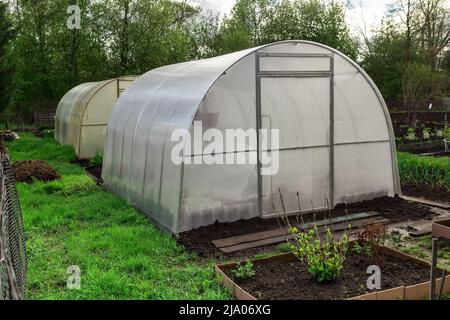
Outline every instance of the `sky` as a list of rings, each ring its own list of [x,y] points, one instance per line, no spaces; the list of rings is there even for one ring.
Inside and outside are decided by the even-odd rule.
[[[386,10],[386,5],[393,2],[391,0],[351,0],[352,4],[348,12],[348,17],[347,19],[352,31],[357,34],[366,26],[368,36],[372,33],[370,31],[375,27],[379,26],[382,18]],[[236,0],[194,0],[203,8],[213,10],[225,14],[229,14]]]

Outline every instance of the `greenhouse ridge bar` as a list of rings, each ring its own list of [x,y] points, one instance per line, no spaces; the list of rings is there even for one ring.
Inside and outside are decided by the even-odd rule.
[[[246,50],[214,58],[171,65],[153,70],[138,78],[120,97],[114,109],[108,125],[103,176],[107,188],[133,203],[161,226],[176,234],[216,222],[228,222],[256,217],[270,218],[274,215],[273,205],[281,209],[278,190],[282,192],[288,214],[298,212],[297,192],[301,192],[301,211],[321,210],[325,207],[324,198],[334,204],[367,200],[382,196],[400,194],[393,128],[384,100],[373,82],[357,64],[335,50],[320,44],[304,41],[287,41]],[[193,132],[193,121],[201,121],[205,130],[213,128],[224,132],[228,129],[279,129],[281,146],[268,152],[280,152],[280,171],[272,176],[262,176],[260,165],[235,165],[175,164],[171,159],[171,152],[176,143],[171,140],[171,134],[179,128]],[[260,157],[259,144],[247,140],[245,145],[239,146],[234,150],[216,150],[215,154],[241,154]]]

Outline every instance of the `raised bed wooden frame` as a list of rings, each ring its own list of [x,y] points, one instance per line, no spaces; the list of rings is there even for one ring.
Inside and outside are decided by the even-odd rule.
[[[348,300],[425,300],[429,298],[430,286],[430,281],[410,286],[404,286],[387,290],[375,292],[352,298]],[[215,267],[215,273],[220,283],[224,285],[232,296],[238,300],[249,301],[256,300],[258,299],[247,292],[234,282],[231,278],[227,276],[225,271],[236,268],[238,263],[229,263],[231,264],[217,265]],[[259,265],[274,261],[284,261],[289,262],[297,259],[293,254],[289,253],[271,257],[269,258],[252,260],[253,265]],[[394,256],[401,259],[413,261],[427,266],[431,268],[430,264],[424,261],[390,248],[384,247],[385,254]],[[450,293],[450,275],[445,278],[443,293],[445,294]],[[436,287],[440,288],[442,279],[436,279]]]
[[[432,231],[433,237],[437,238],[446,239],[450,240],[450,219],[445,219],[447,220],[442,220],[433,222],[432,227]]]

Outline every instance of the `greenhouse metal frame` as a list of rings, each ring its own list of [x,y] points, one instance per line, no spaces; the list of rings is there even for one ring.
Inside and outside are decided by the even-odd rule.
[[[367,74],[353,61],[338,51],[323,45],[306,41],[285,41],[213,58],[167,66],[150,71],[135,81],[117,103],[108,126],[103,175],[105,187],[131,202],[160,226],[175,234],[218,222],[229,222],[257,217],[271,218],[283,211],[289,214],[322,210],[344,202],[352,203],[401,193],[396,157],[395,139],[390,116],[382,95]],[[170,157],[175,143],[170,139],[173,131],[182,128],[192,132],[194,121],[201,121],[206,129],[279,129],[281,145],[276,151],[280,153],[280,172],[271,176],[261,175],[259,134],[257,144],[239,145],[231,154],[257,155],[258,165],[234,165],[174,164]],[[183,154],[187,158],[204,157],[204,149],[202,154]],[[230,153],[224,149],[215,150],[214,154]]]

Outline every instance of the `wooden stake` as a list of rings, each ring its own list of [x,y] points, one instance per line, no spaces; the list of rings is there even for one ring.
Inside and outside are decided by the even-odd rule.
[[[439,241],[437,238],[433,238],[432,241],[432,260],[431,267],[430,288],[430,300],[435,300],[436,298],[436,294],[435,296],[436,290],[435,291],[436,283],[436,274],[437,258]]]
[[[440,299],[441,301],[443,292],[444,286],[444,285],[446,278],[447,274],[447,270],[445,268],[442,272],[442,279],[439,293],[438,298],[439,301]]]

